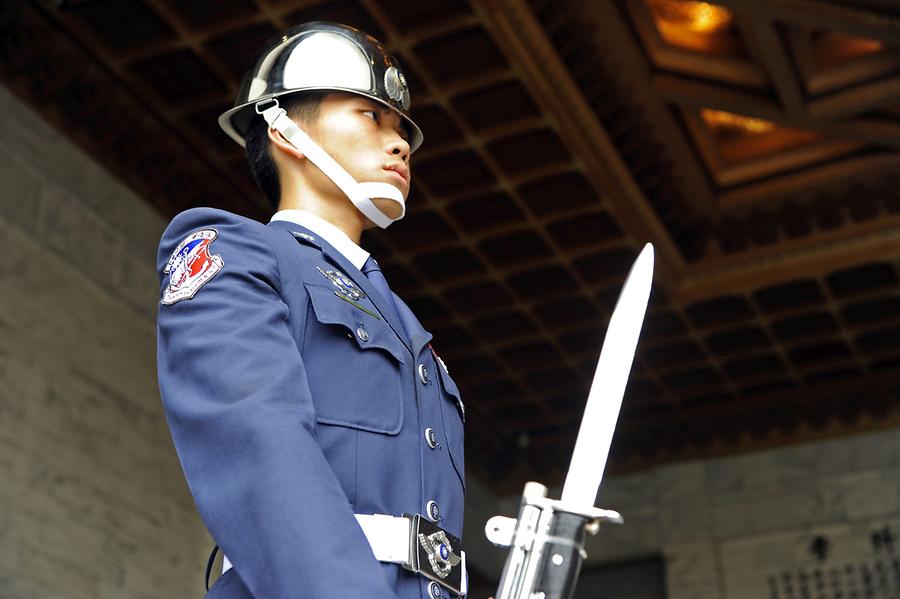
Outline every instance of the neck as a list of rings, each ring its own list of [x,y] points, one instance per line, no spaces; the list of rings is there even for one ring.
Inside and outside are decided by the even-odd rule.
[[[283,191],[278,208],[279,210],[292,209],[302,210],[311,213],[328,222],[342,231],[356,244],[360,245],[361,235],[366,223],[366,219],[345,196],[324,197],[311,193],[303,193],[298,189]]]

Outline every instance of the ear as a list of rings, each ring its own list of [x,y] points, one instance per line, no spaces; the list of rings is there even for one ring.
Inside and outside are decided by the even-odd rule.
[[[285,153],[298,159],[305,159],[305,154],[298,149],[292,144],[286,140],[280,132],[272,128],[268,128],[267,133],[270,143]]]

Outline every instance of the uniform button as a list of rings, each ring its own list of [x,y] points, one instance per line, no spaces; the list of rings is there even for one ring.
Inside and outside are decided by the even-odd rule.
[[[359,327],[356,331],[356,333],[360,340],[365,341],[363,342],[368,341],[369,337],[368,333],[363,327]]]
[[[418,370],[419,378],[423,384],[428,384],[429,380],[428,372],[426,366],[423,364],[418,364]]]
[[[426,505],[426,512],[428,516],[432,521],[437,522],[440,518],[440,510],[439,506],[436,501],[430,500]]]
[[[441,599],[442,595],[441,587],[437,583],[432,581],[428,586],[428,593],[432,599]]]
[[[426,441],[429,447],[433,449],[438,445],[437,440],[437,436],[432,428],[427,427],[424,432]]]

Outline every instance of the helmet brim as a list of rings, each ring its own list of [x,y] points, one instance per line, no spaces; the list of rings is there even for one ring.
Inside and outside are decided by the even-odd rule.
[[[374,101],[392,110],[401,117],[408,127],[409,137],[410,153],[415,152],[421,145],[424,139],[422,131],[411,118],[380,98],[354,89],[330,87],[312,87],[301,90],[287,90],[267,96],[262,102],[273,99],[290,97],[307,92],[348,93]],[[245,138],[247,131],[255,118],[263,119],[256,111],[257,101],[246,103],[228,110],[219,117],[218,123],[225,133],[244,148],[246,144]]]

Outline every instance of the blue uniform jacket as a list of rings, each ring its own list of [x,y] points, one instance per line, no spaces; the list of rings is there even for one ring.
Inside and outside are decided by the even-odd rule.
[[[395,298],[401,322],[395,322],[376,288],[338,252],[312,232],[287,221],[265,225],[221,210],[198,208],[177,215],[163,235],[158,253],[163,297],[158,316],[158,374],[164,408],[186,479],[207,528],[234,566],[211,588],[208,598],[427,598],[427,581],[393,564],[377,562],[353,514],[424,514],[429,500],[439,504],[439,525],[461,538],[464,500],[463,409],[457,388],[429,344],[431,337],[399,297]],[[437,447],[431,448],[426,441],[426,427],[436,432]],[[340,274],[353,282],[348,286],[333,275]],[[409,341],[394,331],[408,331]]]

